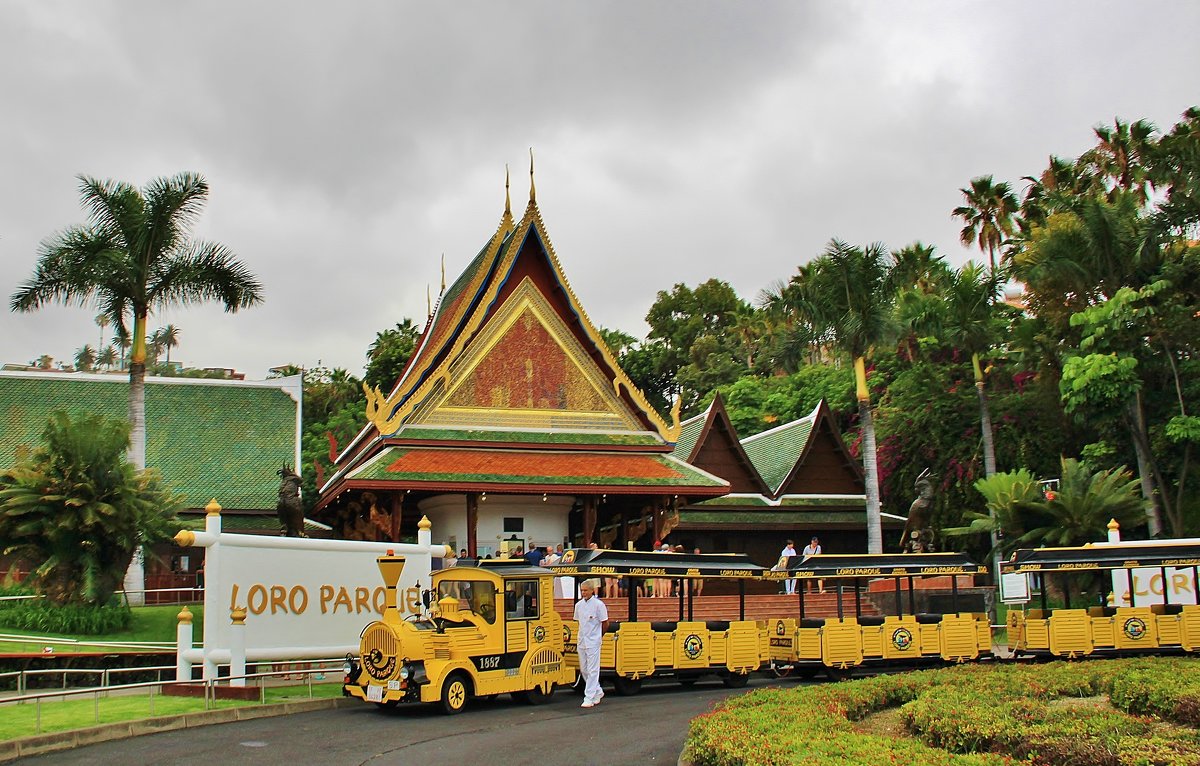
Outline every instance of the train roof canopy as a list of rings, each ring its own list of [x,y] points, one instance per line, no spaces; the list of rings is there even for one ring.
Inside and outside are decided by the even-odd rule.
[[[747,555],[739,553],[714,554],[664,553],[599,549],[568,549],[559,563],[549,568],[559,575],[609,575],[643,577],[673,577],[752,578],[769,574],[769,570],[751,561]]]
[[[793,577],[899,577],[986,573],[988,569],[961,553],[926,553],[922,554],[884,554],[864,555],[820,554],[807,557],[796,556],[789,559],[788,572]]]
[[[1173,543],[1167,544],[1133,543],[1118,545],[1090,545],[1081,547],[1022,549],[1015,551],[1009,559],[1001,563],[1001,572],[1005,574],[1050,571],[1129,569],[1144,567],[1200,566],[1200,543]]]

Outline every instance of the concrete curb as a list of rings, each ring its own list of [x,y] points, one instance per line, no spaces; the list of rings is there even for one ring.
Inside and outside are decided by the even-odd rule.
[[[248,706],[134,720],[67,731],[50,733],[0,742],[0,762],[12,761],[18,758],[59,751],[112,740],[195,727],[361,705],[360,699],[330,698]]]

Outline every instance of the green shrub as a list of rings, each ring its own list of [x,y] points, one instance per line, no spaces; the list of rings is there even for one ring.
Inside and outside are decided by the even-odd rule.
[[[16,630],[24,630],[55,634],[98,635],[126,629],[132,620],[132,612],[128,606],[116,599],[102,606],[68,605],[55,605],[44,598],[13,601],[0,601],[0,626]]]
[[[1083,764],[1098,766],[1200,766],[1200,735],[1192,729],[1171,728],[1157,718],[1193,725],[1200,707],[1200,661],[1182,658],[1151,658],[1029,665],[980,664],[941,670],[881,676],[843,684],[760,690],[728,700],[711,713],[692,721],[685,753],[698,766],[785,766],[836,763],[858,766],[873,764],[989,765],[1018,762],[1048,766]],[[902,723],[915,738],[889,738],[857,732],[852,723],[880,710],[900,706]],[[1098,699],[1111,694],[1112,706]]]

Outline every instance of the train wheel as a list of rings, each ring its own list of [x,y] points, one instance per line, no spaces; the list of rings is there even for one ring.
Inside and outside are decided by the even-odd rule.
[[[619,695],[626,696],[631,696],[639,693],[642,685],[642,680],[629,678],[621,676],[614,676],[614,689]]]
[[[730,673],[723,678],[724,685],[729,688],[741,688],[747,685],[749,678],[749,674],[734,673]]]
[[[837,682],[844,681],[850,678],[853,672],[851,668],[839,668],[832,666],[826,666],[826,674],[829,680]]]
[[[534,705],[540,705],[549,702],[554,692],[554,684],[550,683],[545,691],[540,684],[528,690],[522,692],[514,693],[514,697],[527,704]]]
[[[401,701],[398,700],[389,700],[389,701],[373,703],[382,710],[392,710],[398,707]]]
[[[456,714],[462,712],[466,705],[469,695],[469,688],[465,675],[459,672],[451,674],[442,687],[441,703],[442,709],[446,714]]]

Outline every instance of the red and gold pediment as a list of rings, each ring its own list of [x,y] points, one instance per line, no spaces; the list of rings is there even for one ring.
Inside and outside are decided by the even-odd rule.
[[[561,428],[593,430],[641,430],[637,419],[617,394],[612,385],[531,279],[525,278],[458,359],[451,364],[442,388],[414,413],[413,424],[465,427],[473,425],[500,426],[510,428]]]

